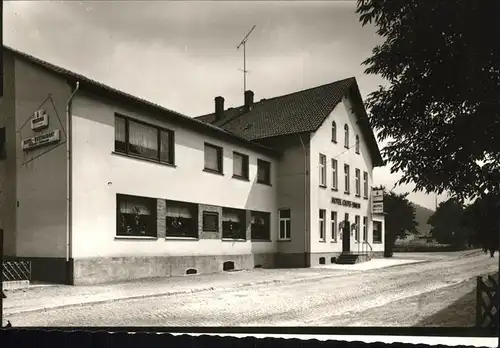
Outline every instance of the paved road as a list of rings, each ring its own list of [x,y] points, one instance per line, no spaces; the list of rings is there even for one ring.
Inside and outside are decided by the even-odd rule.
[[[409,313],[392,321],[387,312],[375,310],[391,303],[421,296],[426,293],[455,286],[461,282],[482,273],[498,271],[498,256],[492,259],[483,255],[464,257],[452,257],[427,263],[413,264],[352,274],[346,274],[336,277],[293,284],[264,285],[228,291],[213,291],[173,296],[119,301],[95,305],[87,305],[70,308],[55,309],[44,312],[11,315],[7,318],[17,326],[175,326],[293,326],[368,325],[379,326],[389,321],[395,325],[415,325],[422,317]],[[361,313],[371,309],[370,315],[364,321]],[[433,305],[434,310],[440,310],[439,306]],[[415,314],[420,310],[414,306]],[[463,294],[457,293],[457,299]],[[432,301],[427,295],[426,301]]]

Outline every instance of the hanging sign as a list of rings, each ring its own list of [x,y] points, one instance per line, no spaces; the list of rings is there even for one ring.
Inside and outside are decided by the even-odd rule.
[[[60,141],[60,129],[56,129],[49,132],[38,135],[34,137],[22,140],[22,150],[27,151],[35,148],[53,143]]]
[[[31,126],[32,130],[37,131],[45,128],[48,127],[49,123],[48,115],[45,110],[41,109],[35,112],[31,120]]]
[[[378,189],[374,189],[373,191],[372,189],[372,213],[375,214],[383,214],[384,212],[383,197],[383,190]]]

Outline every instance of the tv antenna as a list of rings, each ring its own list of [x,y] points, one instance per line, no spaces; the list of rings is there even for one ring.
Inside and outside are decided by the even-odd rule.
[[[249,37],[249,36],[252,32],[255,29],[256,25],[253,25],[253,26],[240,43],[237,47],[238,51],[242,45],[243,47],[243,55],[244,65],[243,69],[244,83],[244,92],[246,92],[246,76],[248,72],[246,69],[246,43]]]

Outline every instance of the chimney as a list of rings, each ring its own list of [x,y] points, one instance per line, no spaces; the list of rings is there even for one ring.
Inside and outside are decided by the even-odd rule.
[[[220,96],[216,96],[218,97],[215,97],[215,120],[218,121],[222,119],[223,118],[224,110],[224,98]]]
[[[248,111],[250,111],[252,107],[254,100],[254,92],[250,90],[246,91],[245,92],[244,98],[245,102],[245,109]]]

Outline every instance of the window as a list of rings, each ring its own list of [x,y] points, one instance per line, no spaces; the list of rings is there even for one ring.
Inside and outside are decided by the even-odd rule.
[[[212,232],[218,232],[219,228],[219,214],[216,212],[210,212],[204,211],[203,214],[202,227],[203,231]]]
[[[361,190],[360,183],[361,178],[360,177],[360,169],[355,168],[355,185],[356,193],[355,193],[357,197],[360,197]]]
[[[337,212],[333,211],[331,213],[331,234],[332,242],[336,242],[337,240],[337,228],[338,224],[337,217]]]
[[[6,134],[5,127],[0,127],[0,159],[5,159],[6,157]]]
[[[360,234],[360,217],[361,216],[357,215],[355,217],[355,240],[359,242]]]
[[[134,121],[121,116],[115,115],[115,152],[148,159],[171,164],[174,164],[174,132],[170,130],[164,129],[137,121]]]
[[[345,148],[349,148],[349,128],[347,124],[345,124],[344,129],[344,144]]]
[[[326,216],[326,210],[322,209],[320,209],[319,212],[319,228],[320,240],[325,240],[325,234],[326,220],[325,222]]]
[[[246,179],[248,180],[249,176],[249,160],[248,156],[241,154],[237,152],[233,152],[233,177],[241,178]]]
[[[223,152],[222,148],[205,142],[204,149],[204,170],[207,171],[214,172],[222,174],[223,172]]]
[[[360,154],[360,140],[359,135],[356,135],[355,140],[355,150],[356,154]]]
[[[291,210],[289,209],[283,209],[279,210],[279,239],[283,240],[287,240],[291,239]]]
[[[376,243],[381,243],[382,241],[382,222],[378,221],[373,221],[373,242]]]
[[[270,166],[271,166],[270,162],[258,159],[257,164],[258,168],[257,169],[257,182],[270,185],[271,184],[270,171]]]
[[[251,213],[251,239],[256,240],[270,240],[270,213],[253,211]]]
[[[348,194],[350,193],[349,176],[350,173],[349,172],[350,170],[349,165],[345,164],[344,167],[345,185],[345,193]]]
[[[198,238],[198,206],[192,203],[171,201],[167,200],[166,203],[166,237],[185,237]]]
[[[246,219],[246,211],[237,209],[226,208],[222,208],[222,238],[229,239],[246,239],[246,232],[247,228]]]
[[[320,186],[325,187],[326,187],[326,156],[322,154],[319,154],[319,180]]]
[[[367,241],[367,227],[368,221],[367,217],[363,217],[363,241]]]
[[[332,159],[331,161],[332,171],[332,189],[337,190],[338,190],[338,162],[336,159]]]
[[[156,199],[118,194],[117,195],[117,225],[116,236],[142,236],[157,237],[157,225],[156,214],[157,210],[156,205]]]
[[[337,143],[337,133],[336,124],[334,120],[332,123],[332,128],[331,141],[335,143]]]
[[[366,172],[363,173],[364,187],[364,193],[363,195],[367,200],[368,196],[368,173]]]

